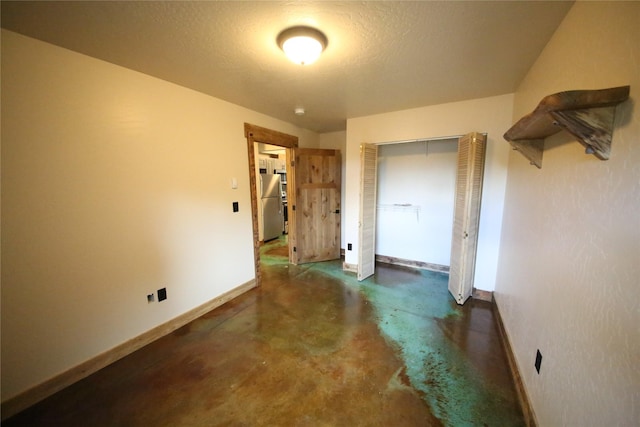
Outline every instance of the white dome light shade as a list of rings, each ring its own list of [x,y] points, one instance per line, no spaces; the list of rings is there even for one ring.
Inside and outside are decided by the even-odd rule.
[[[319,31],[310,27],[299,26],[290,28],[283,31],[278,35],[277,42],[280,47],[291,61],[301,65],[309,65],[317,60],[327,44],[327,39],[325,35]]]
[[[316,61],[319,57],[323,49],[321,44],[316,40],[312,38],[303,36],[299,36],[297,37],[292,37],[284,42],[282,48],[289,59],[296,63],[303,65],[307,65]]]

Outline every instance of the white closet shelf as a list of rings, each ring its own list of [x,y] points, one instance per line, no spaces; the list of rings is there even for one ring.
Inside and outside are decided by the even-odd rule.
[[[415,213],[416,217],[416,220],[419,220],[420,209],[420,205],[414,205],[406,203],[400,203],[396,204],[377,204],[377,210],[381,211],[394,212],[398,212]]]

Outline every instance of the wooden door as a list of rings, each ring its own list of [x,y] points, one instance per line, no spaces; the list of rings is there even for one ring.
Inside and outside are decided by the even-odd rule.
[[[289,217],[293,227],[289,229],[291,261],[295,264],[331,260],[340,258],[341,163],[340,150],[334,150],[297,148],[293,150],[295,160],[291,168],[295,191],[291,194],[294,199],[289,201]]]
[[[460,138],[458,145],[458,159],[455,200],[449,283],[449,290],[458,304],[463,304],[472,295],[478,234],[486,144],[486,136],[478,133],[471,133]]]
[[[373,144],[362,144],[360,148],[361,177],[360,182],[360,201],[359,234],[358,265],[357,277],[359,281],[363,280],[375,273],[375,251],[376,217],[377,181],[377,161],[378,147]]]

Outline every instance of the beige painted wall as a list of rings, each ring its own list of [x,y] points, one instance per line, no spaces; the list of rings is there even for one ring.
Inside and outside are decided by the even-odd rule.
[[[637,296],[640,276],[640,114],[637,109],[640,96],[640,2],[576,2],[518,89],[515,97],[514,120],[531,111],[544,96],[564,90],[604,88],[631,84],[631,100],[619,106],[610,160],[602,161],[585,154],[582,146],[564,132],[548,139],[541,171],[531,165],[515,151],[510,156],[502,241],[495,295],[540,426],[636,426],[640,417],[640,304]],[[540,375],[534,371],[535,350],[539,348],[543,356]]]
[[[501,228],[504,193],[505,189],[509,146],[501,136],[512,124],[513,94],[445,104],[364,117],[347,120],[346,165],[346,204],[343,219],[343,231],[346,243],[353,243],[353,250],[345,252],[345,263],[358,265],[358,230],[360,170],[359,149],[360,143],[375,143],[456,136],[476,131],[488,134],[488,138],[478,246],[478,252],[475,279],[475,288],[492,291],[494,288]]]
[[[243,127],[244,121],[299,136],[301,146],[318,146],[317,134],[222,101],[149,76],[2,30],[2,397],[3,401],[253,279],[254,271],[247,147]],[[166,286],[169,299],[148,305],[145,295]],[[239,201],[240,213],[232,213],[233,201]],[[238,179],[238,190],[231,189],[231,177]]]

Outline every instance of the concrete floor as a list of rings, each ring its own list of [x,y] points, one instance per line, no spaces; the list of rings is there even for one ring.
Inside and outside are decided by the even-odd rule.
[[[381,264],[374,277],[358,283],[354,275],[342,271],[340,261],[294,266],[286,263],[286,241],[281,238],[262,247],[263,287],[249,292],[2,423],[7,426],[439,426],[520,426],[524,424],[489,302],[471,300],[460,308],[447,293],[447,275]]]

